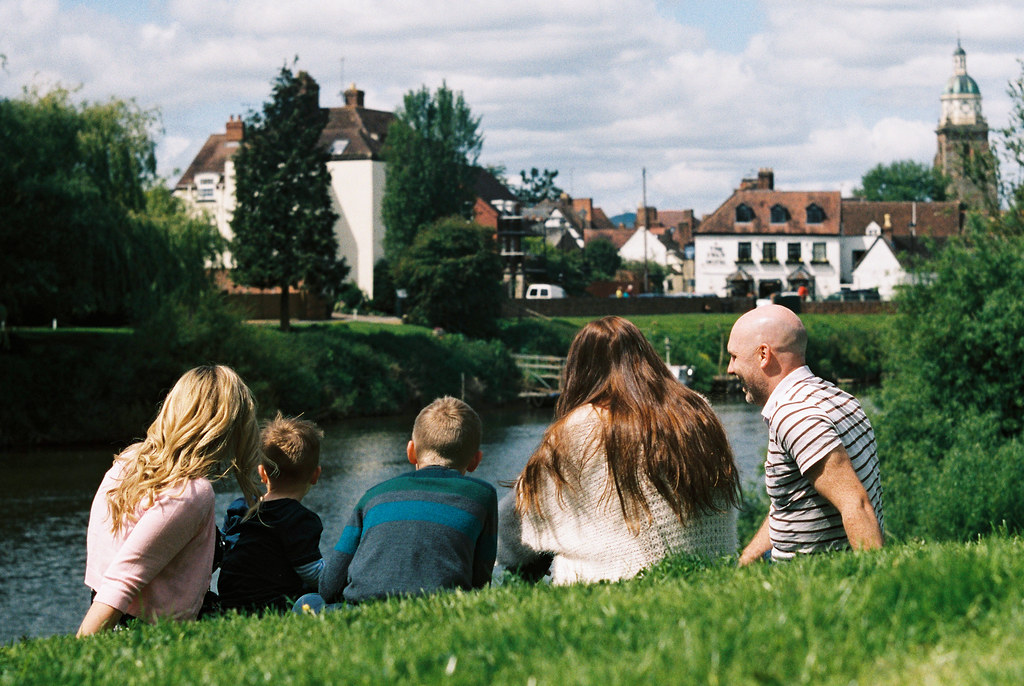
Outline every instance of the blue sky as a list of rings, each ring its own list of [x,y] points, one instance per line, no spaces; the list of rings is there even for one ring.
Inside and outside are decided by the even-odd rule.
[[[130,98],[161,113],[158,158],[161,173],[174,181],[210,134],[223,131],[227,118],[261,107],[277,69],[294,58],[321,83],[322,105],[341,105],[340,92],[352,81],[365,91],[367,107],[392,111],[409,90],[446,84],[464,94],[485,135],[481,163],[506,166],[511,177],[532,166],[559,170],[559,184],[577,197],[590,197],[610,215],[636,208],[642,197],[641,169],[647,168],[647,201],[660,209],[693,209],[700,215],[713,211],[745,177],[762,167],[774,168],[777,187],[797,190],[852,189],[871,166],[899,159],[932,161],[941,90],[950,75],[958,31],[967,52],[968,70],[981,87],[985,115],[993,128],[1006,125],[1010,106],[1005,86],[1022,72],[1018,60],[1024,56],[1024,7],[1020,2],[930,0],[821,2],[809,0],[674,2],[663,0],[523,0],[514,3],[491,0],[374,0],[0,0],[0,53],[8,58],[0,77],[0,96],[17,97],[24,87],[74,86],[82,99]]]

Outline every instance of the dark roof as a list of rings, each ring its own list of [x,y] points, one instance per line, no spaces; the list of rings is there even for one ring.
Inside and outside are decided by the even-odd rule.
[[[328,119],[320,138],[321,144],[332,151],[331,160],[382,159],[381,154],[386,138],[387,130],[394,117],[393,113],[350,106],[327,109]],[[211,135],[175,186],[181,188],[194,185],[196,174],[213,173],[223,176],[226,161],[238,148],[238,140],[229,140],[228,133]],[[344,145],[335,145],[335,141],[344,141]]]
[[[963,216],[958,202],[919,202],[903,201],[879,202],[856,199],[843,199],[842,204],[842,233],[849,236],[864,235],[866,227],[873,222],[880,227],[885,235],[894,237],[905,236],[916,236],[947,237],[960,234],[962,230]],[[885,215],[889,215],[890,228],[885,226]]]
[[[594,228],[594,229],[584,229],[584,239],[585,243],[589,243],[595,240],[604,239],[610,241],[617,251],[626,243],[636,230],[632,228]]]
[[[615,224],[609,219],[604,211],[599,207],[595,207],[594,209],[591,223],[594,229],[615,229]]]
[[[841,200],[839,191],[782,191],[770,189],[742,189],[734,191],[731,197],[710,215],[705,217],[693,234],[782,234],[797,235],[804,234],[827,235],[838,235],[840,228],[840,208]],[[821,223],[807,224],[807,207],[815,203],[824,211],[825,219]],[[788,210],[789,220],[783,223],[770,222],[771,208],[780,204]],[[753,210],[754,219],[749,222],[736,222],[736,209],[743,203]]]
[[[511,192],[505,184],[487,169],[480,167],[476,167],[473,182],[475,195],[489,204],[496,200],[509,201],[513,201],[517,200],[516,196]]]
[[[343,148],[339,145],[337,151],[332,150],[331,160],[368,159],[380,160],[389,125],[395,118],[393,113],[357,107],[328,108],[328,120],[321,135],[320,142],[329,149],[338,141],[347,141],[347,145]]]

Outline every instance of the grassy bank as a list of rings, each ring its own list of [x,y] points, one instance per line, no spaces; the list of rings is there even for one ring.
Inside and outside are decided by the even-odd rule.
[[[31,640],[0,648],[0,684],[104,683],[257,684],[369,683],[522,684],[628,684],[651,683],[740,684],[970,684],[1021,683],[1024,678],[1024,583],[1024,542],[1014,537],[998,536],[967,544],[900,544],[872,554],[835,554],[782,565],[737,569],[729,564],[709,567],[683,558],[659,566],[642,578],[618,584],[559,588],[510,584],[476,593],[449,593],[421,599],[382,602],[323,617],[226,617],[189,624],[165,624],[78,641],[70,636]]]

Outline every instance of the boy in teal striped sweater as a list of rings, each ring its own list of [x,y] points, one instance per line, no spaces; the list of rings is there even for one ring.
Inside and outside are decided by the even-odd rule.
[[[417,595],[442,589],[483,587],[489,583],[495,561],[497,529],[497,501],[495,488],[485,481],[464,475],[480,465],[481,421],[470,405],[449,396],[435,400],[418,414],[407,449],[408,461],[416,467],[415,471],[390,479],[368,490],[359,501],[334,550],[327,557],[319,588],[324,603],[354,603],[394,595]],[[316,609],[317,602],[304,598],[299,601]]]

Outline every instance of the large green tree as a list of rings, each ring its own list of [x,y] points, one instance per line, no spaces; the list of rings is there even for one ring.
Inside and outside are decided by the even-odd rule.
[[[382,210],[385,227],[385,254],[392,265],[396,264],[421,229],[441,218],[450,216],[471,217],[475,195],[473,186],[474,170],[482,145],[482,136],[479,132],[479,118],[473,116],[461,93],[453,92],[444,84],[432,93],[424,86],[420,90],[407,93],[389,129],[384,152],[387,163],[387,172]]]
[[[861,187],[854,189],[853,195],[871,201],[946,201],[950,180],[937,169],[908,159],[893,162],[887,165],[878,164],[863,175]]]
[[[235,157],[237,206],[232,221],[234,236],[231,247],[235,264],[233,278],[241,284],[265,288],[281,288],[280,320],[282,330],[290,327],[289,292],[301,284],[308,290],[333,302],[349,269],[343,258],[338,258],[334,226],[337,219],[330,196],[330,176],[326,166],[329,154],[319,140],[327,119],[327,111],[319,107],[319,85],[304,70],[294,74],[286,65],[274,80],[271,99],[264,103],[262,112],[251,112],[245,122],[243,143]]]
[[[406,291],[408,298],[404,308],[412,322],[478,337],[492,336],[496,333],[503,295],[501,284],[502,263],[496,252],[491,230],[457,217],[449,217],[438,221],[422,230],[399,262],[395,271],[397,287]]]
[[[968,539],[1004,526],[1011,531],[1024,531],[1024,502],[1019,485],[1024,482],[1024,365],[1024,303],[1019,294],[1024,278],[1024,194],[1021,190],[1024,158],[1018,145],[1024,135],[1024,80],[1016,80],[1011,121],[993,145],[1002,155],[1007,181],[1004,211],[992,214],[970,213],[965,233],[936,248],[933,259],[914,270],[915,280],[899,292],[883,392],[878,434],[886,492],[886,524],[901,535]]]
[[[184,209],[159,192],[152,132],[158,123],[157,112],[140,109],[134,102],[115,99],[99,103],[73,103],[70,92],[59,88],[48,92],[26,91],[21,98],[0,100],[0,302],[12,322],[47,322],[51,319],[108,323],[135,322],[149,315],[164,299],[206,286],[202,266],[212,240],[210,225],[188,219]],[[183,241],[192,241],[201,254],[179,252]]]

